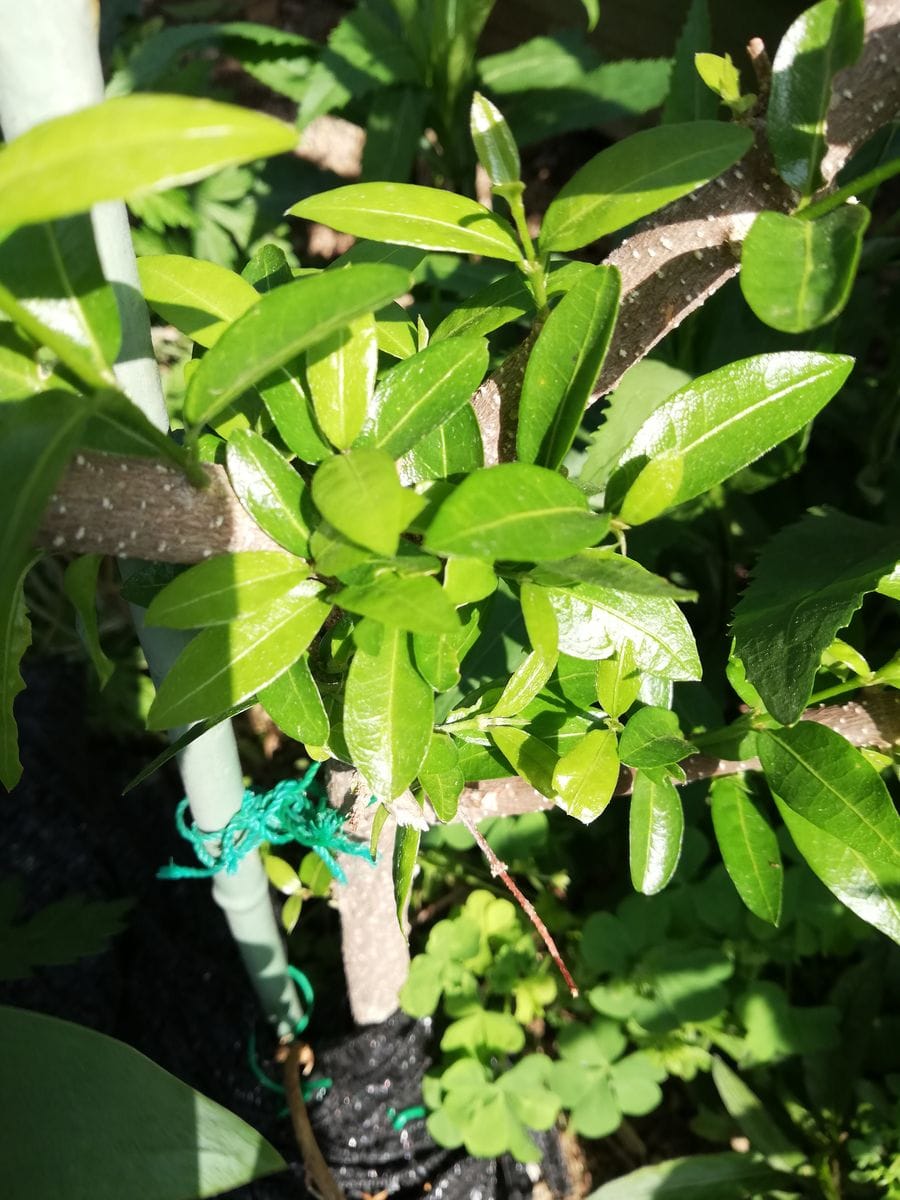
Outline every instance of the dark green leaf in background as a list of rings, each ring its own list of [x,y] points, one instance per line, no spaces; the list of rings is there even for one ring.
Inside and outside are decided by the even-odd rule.
[[[14,699],[25,687],[20,671],[20,663],[31,642],[31,625],[27,614],[24,596],[24,583],[27,573],[37,560],[37,555],[23,557],[18,563],[7,561],[0,576],[0,685],[0,782],[8,790],[12,790],[22,776],[22,767],[18,754],[17,727],[13,711]]]
[[[771,327],[786,333],[800,333],[827,323],[841,312],[848,301],[859,261],[863,235],[869,223],[870,213],[862,204],[843,206],[814,220],[770,212],[761,213],[753,223],[742,248],[740,281],[743,294],[754,314]]]
[[[662,117],[664,123],[690,122],[696,120],[715,120],[718,106],[715,97],[703,83],[695,68],[694,54],[710,51],[712,47],[708,0],[691,0],[685,21],[675,47],[675,52],[669,91],[663,106]]]
[[[796,720],[807,703],[822,654],[860,606],[866,593],[874,590],[883,576],[889,575],[900,557],[900,531],[829,510],[822,513],[811,513],[777,533],[765,547],[755,567],[751,582],[737,604],[733,625],[736,653],[743,663],[748,680],[758,690],[771,714],[786,725]]]
[[[629,858],[632,883],[636,890],[652,896],[666,887],[679,862],[684,831],[684,819],[681,801],[676,788],[664,768],[650,771],[638,770],[635,775],[630,808],[629,833]]]
[[[98,677],[101,689],[105,686],[114,671],[114,664],[104,652],[100,641],[97,608],[97,578],[102,559],[102,555],[86,555],[75,559],[67,565],[63,583],[64,591],[76,610],[78,630]]]
[[[710,802],[714,831],[724,865],[737,891],[747,908],[762,920],[777,927],[781,915],[783,876],[781,855],[776,835],[756,800],[739,777],[724,777],[713,781],[710,788]]]
[[[541,330],[529,356],[521,391],[516,439],[518,459],[527,462],[538,462],[550,468],[557,468],[568,453],[605,357],[617,315],[620,286],[619,274],[615,268],[599,266],[577,282],[553,310]]]
[[[406,182],[410,177],[423,133],[428,96],[421,88],[407,86],[379,89],[371,99],[366,124],[366,137],[362,159],[362,180],[373,180]]]
[[[228,443],[226,457],[229,479],[240,502],[262,530],[292,553],[302,558],[309,554],[309,537],[307,487],[299,474],[283,456],[261,435],[245,429],[236,431]]]
[[[755,1152],[762,1154],[773,1168],[787,1172],[795,1171],[806,1159],[806,1155],[791,1142],[767,1112],[761,1100],[733,1070],[719,1056],[714,1056],[712,1064],[712,1078],[723,1104],[742,1132],[748,1139]]]

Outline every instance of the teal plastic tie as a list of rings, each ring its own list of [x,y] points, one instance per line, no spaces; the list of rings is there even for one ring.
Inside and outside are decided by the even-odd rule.
[[[425,1108],[421,1106],[414,1106],[403,1110],[398,1111],[391,1107],[387,1108],[387,1115],[393,1127],[397,1132],[401,1132],[411,1121],[425,1118],[427,1114]]]
[[[314,992],[308,977],[298,968],[288,965],[287,972],[297,985],[304,1002],[304,1011],[294,1028],[295,1036],[299,1036],[308,1026],[314,1005]],[[269,1077],[262,1068],[259,1062],[255,1030],[251,1030],[248,1040],[248,1064],[252,1074],[261,1086],[283,1097],[285,1093],[284,1087]],[[301,1083],[301,1090],[304,1102],[308,1102],[319,1093],[324,1092],[333,1086],[333,1080],[327,1077],[318,1079],[304,1079]],[[285,1108],[279,1115],[284,1116],[288,1114],[289,1109]]]
[[[159,870],[157,877],[164,880],[208,878],[220,873],[235,874],[245,856],[264,844],[281,845],[295,841],[315,852],[325,864],[332,876],[343,884],[347,879],[335,856],[339,853],[351,854],[373,863],[368,846],[343,836],[344,816],[329,804],[323,788],[316,776],[321,764],[314,762],[301,779],[280,781],[271,791],[261,794],[249,789],[244,792],[241,807],[221,830],[202,830],[187,820],[189,800],[183,799],[176,810],[175,821],[179,834],[191,844],[201,867],[183,866],[172,862]]]

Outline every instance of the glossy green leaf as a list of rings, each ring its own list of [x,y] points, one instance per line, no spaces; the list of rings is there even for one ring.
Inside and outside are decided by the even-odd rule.
[[[190,380],[185,398],[185,418],[197,427],[209,421],[250,388],[290,362],[297,355],[350,323],[354,318],[377,309],[407,290],[410,276],[402,269],[388,266],[362,265],[303,277],[261,296],[253,307],[229,326],[211,351],[204,356]]]
[[[646,522],[674,505],[700,495],[732,475],[805,426],[835,394],[848,376],[854,361],[846,356],[794,351],[760,355],[733,363],[697,379],[668,398],[638,431],[618,462],[630,482],[620,509],[621,518],[631,525]]]
[[[309,536],[307,488],[299,474],[266,439],[250,430],[238,430],[228,442],[226,454],[227,469],[232,486],[242,505],[263,531],[292,553],[302,558],[309,553]]]
[[[304,744],[323,746],[327,744],[330,729],[329,722],[318,687],[309,667],[308,657],[304,654],[286,671],[270,684],[260,690],[258,700],[278,727],[290,737]]]
[[[398,359],[404,359],[416,353],[417,348],[415,326],[401,305],[394,303],[376,313],[376,334],[378,347],[381,352]]]
[[[696,751],[696,747],[682,736],[678,717],[672,712],[663,708],[646,706],[639,709],[628,721],[620,737],[619,751],[622,761],[632,767],[645,769],[672,765]]]
[[[382,376],[375,393],[371,411],[373,420],[362,441],[387,451],[394,459],[413,449],[420,440],[453,420],[459,412],[470,406],[471,397],[481,382],[488,365],[488,346],[481,337],[457,337],[431,346],[395,365]]]
[[[789,728],[760,731],[757,737],[757,748],[767,780],[773,791],[800,816],[866,858],[892,863],[900,870],[900,820],[883,780],[860,752],[835,731],[816,722],[806,721]]]
[[[388,182],[353,184],[303,200],[288,210],[289,214],[325,224],[339,231],[374,240],[426,249],[451,251],[518,262],[522,256],[511,227],[506,222],[475,201],[443,190],[415,185]]]
[[[516,437],[517,455],[522,462],[537,462],[552,469],[558,467],[570,449],[607,351],[617,316],[620,287],[619,273],[615,268],[599,266],[577,282],[566,294],[546,320],[529,355],[521,390]]]
[[[547,210],[540,236],[541,251],[576,249],[629,224],[688,193],[718,175],[741,158],[753,142],[750,130],[713,121],[696,121],[681,125],[664,125],[639,132],[605,149],[589,161],[562,189]]]
[[[462,605],[485,599],[493,593],[497,586],[497,578],[492,568],[481,559],[449,558],[444,567],[444,587],[453,604]]]
[[[445,592],[434,578],[424,575],[398,575],[383,573],[370,582],[344,588],[334,596],[335,603],[342,608],[377,620],[387,625],[417,633],[451,633],[460,628],[460,620]]]
[[[416,671],[411,658],[408,634],[395,628],[387,628],[378,653],[371,654],[359,648],[353,658],[347,678],[344,712],[344,732],[355,766],[359,770],[371,792],[383,800],[392,800],[401,795],[416,776],[429,750],[434,722],[434,705],[431,689]]]
[[[712,45],[708,0],[691,0],[681,32],[676,43],[669,91],[663,106],[662,120],[667,123],[698,120],[715,119],[718,107],[716,99],[703,84],[695,68],[695,54],[710,50]]]
[[[533,650],[514,671],[492,711],[494,717],[512,716],[524,709],[538,694],[550,678],[558,659],[558,628],[555,614],[546,591],[525,580],[521,586],[520,601],[527,634]]]
[[[774,1170],[764,1161],[749,1154],[727,1152],[672,1159],[639,1169],[605,1184],[590,1194],[587,1200],[751,1200],[773,1189],[790,1189],[792,1181]]]
[[[740,81],[740,73],[727,53],[723,56],[704,52],[696,53],[694,61],[696,70],[705,85],[717,95],[726,104],[740,109],[742,100]],[[744,97],[752,104],[755,97]]]
[[[272,551],[247,551],[220,555],[197,564],[178,575],[151,601],[146,616],[147,624],[180,629],[191,629],[226,623],[253,613],[286,595],[309,574],[308,566],[293,556]]]
[[[739,777],[724,777],[712,781],[709,794],[714,831],[724,865],[737,891],[747,908],[762,920],[777,927],[781,914],[783,883],[782,859],[776,835],[757,802]]]
[[[374,448],[364,447],[328,459],[319,466],[312,480],[312,496],[317,508],[334,527],[355,543],[386,556],[393,556],[398,549],[399,536],[422,507],[421,499],[400,484],[396,467],[390,455]]]
[[[0,784],[10,791],[21,779],[22,767],[19,759],[17,727],[13,709],[15,698],[26,687],[20,672],[21,659],[31,643],[31,626],[27,613],[24,596],[24,581],[28,571],[37,559],[37,554],[18,560],[6,560],[0,580]]]
[[[275,118],[244,108],[196,98],[161,94],[120,97],[36,125],[0,151],[0,228],[45,221],[86,211],[97,202],[122,198],[150,190],[164,190],[199,179],[223,167],[290,151],[296,146],[297,130]]]
[[[280,246],[267,242],[258,248],[241,272],[241,278],[250,283],[258,294],[263,294],[292,281],[294,277],[284,252]]]
[[[744,665],[747,678],[758,691],[769,711],[783,724],[795,722],[808,702],[822,655],[839,630],[847,626],[866,594],[874,590],[900,559],[900,531],[829,510],[804,516],[799,522],[780,530],[762,550],[750,583],[737,604],[733,624],[735,652]]]
[[[748,1139],[755,1152],[763,1154],[773,1168],[787,1172],[793,1171],[806,1160],[806,1155],[790,1141],[768,1113],[759,1098],[736,1073],[719,1056],[713,1056],[712,1067],[712,1078],[723,1104],[742,1132]]]
[[[321,584],[308,580],[297,585],[292,593],[264,609],[236,622],[207,629],[190,641],[160,685],[148,716],[148,727],[158,729],[172,728],[210,716],[236,704],[265,687],[291,666],[307,648],[329,614],[331,607],[320,598]]]
[[[563,558],[599,540],[606,528],[590,511],[582,494],[555,472],[531,464],[510,463],[476,471],[462,482],[441,505],[426,534],[425,547],[437,553],[519,561]]]
[[[626,642],[609,658],[597,662],[595,682],[596,694],[601,706],[608,716],[616,719],[622,716],[637,699],[641,684],[641,677],[635,663],[634,651],[630,642]]]
[[[511,272],[490,283],[472,295],[462,299],[435,328],[431,336],[431,342],[435,343],[450,337],[461,335],[484,336],[535,311],[533,296],[520,272]]]
[[[240,276],[215,263],[196,258],[172,254],[163,254],[138,258],[138,270],[143,293],[151,309],[201,346],[212,347],[230,323],[238,318],[259,300],[259,293],[252,285]]]
[[[490,727],[490,734],[498,748],[517,774],[543,795],[549,798],[555,798],[554,773],[559,760],[557,754],[543,741],[522,729],[499,725]]]
[[[585,550],[574,556],[555,562],[543,564],[532,574],[548,586],[564,581],[571,583],[584,583],[636,596],[656,597],[682,601],[697,600],[696,592],[679,588],[666,579],[648,571],[633,559],[629,559],[612,547]]]
[[[346,329],[337,331],[307,351],[307,381],[318,425],[334,446],[341,450],[349,448],[362,427],[374,391],[378,362],[378,349],[374,316],[367,314],[352,321]]]
[[[17,230],[0,241],[0,307],[39,344],[48,347],[91,388],[116,387],[112,367],[120,350],[121,326],[118,306],[112,287],[107,283],[95,249],[90,218],[86,215]]]
[[[827,323],[841,312],[849,299],[860,257],[863,235],[869,223],[870,213],[863,205],[845,205],[812,221],[771,211],[761,213],[754,222],[743,244],[740,280],[743,294],[756,317],[777,330],[787,333],[800,333]]]
[[[156,1200],[187,1200],[215,1196],[287,1167],[270,1144],[236,1116],[186,1085],[126,1044],[95,1031],[42,1014],[6,1007],[0,1010],[0,1026],[6,1066],[0,1091],[5,1130],[0,1150],[0,1168],[7,1200],[35,1200],[64,1193],[71,1200],[119,1200],[130,1195]]]
[[[82,448],[110,454],[119,454],[166,459],[185,474],[194,485],[205,486],[208,479],[198,464],[190,460],[185,449],[155,425],[126,395],[117,391],[106,390],[93,396],[93,410],[84,429],[80,443]]]
[[[578,584],[565,589],[548,587],[559,625],[561,650],[574,657],[595,660],[609,657],[626,642],[631,646],[635,665],[640,671],[673,679],[700,679],[701,667],[695,642],[687,621],[673,600],[661,597],[632,594],[588,584]]]
[[[313,464],[321,461],[333,452],[331,445],[319,426],[302,377],[305,358],[301,355],[278,368],[259,382],[256,389],[283,442],[301,461]]]
[[[406,914],[413,881],[421,836],[421,831],[410,825],[399,825],[395,834],[393,858],[393,875],[396,913],[401,929],[405,930]]]
[[[473,96],[470,111],[470,130],[476,154],[492,185],[505,185],[519,183],[521,167],[518,149],[508,125],[499,109],[477,90]]]
[[[798,16],[780,42],[773,61],[771,87],[767,111],[767,133],[778,171],[788,184],[806,197],[822,184],[820,165],[826,150],[826,116],[831,100],[832,81],[834,74],[855,62],[862,50],[865,18],[863,0],[821,0]]]
[[[459,754],[456,744],[447,734],[435,732],[432,736],[428,752],[419,772],[419,780],[439,820],[443,822],[452,821],[456,815],[459,797],[465,784],[465,776],[459,764]]]
[[[484,466],[484,452],[480,428],[473,408],[467,403],[451,418],[420,439],[403,458],[402,467],[404,478],[411,482],[430,481],[447,478],[456,474],[470,473]]]
[[[104,652],[100,641],[97,608],[97,578],[102,559],[102,555],[85,555],[71,561],[67,567],[63,582],[63,589],[76,610],[78,630],[98,677],[101,689],[107,684],[114,670],[114,664]]]
[[[663,768],[651,771],[638,770],[635,774],[630,808],[629,829],[629,858],[632,883],[636,890],[646,895],[653,895],[661,891],[670,881],[679,861],[684,831],[684,817],[680,798],[671,779]]]
[[[588,732],[580,742],[560,759],[554,770],[553,783],[558,796],[557,805],[587,825],[603,812],[612,798],[619,776],[619,762],[615,734],[608,730],[599,729]]]

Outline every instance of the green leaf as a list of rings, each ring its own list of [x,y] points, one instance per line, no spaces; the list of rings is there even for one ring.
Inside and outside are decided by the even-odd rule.
[[[750,147],[753,138],[749,130],[712,121],[696,121],[681,125],[665,125],[638,132],[600,152],[575,174],[554,199],[545,216],[540,239],[541,251],[576,249],[638,220],[709,181],[739,160]]]
[[[175,95],[135,95],[110,100],[39,124],[9,143],[0,154],[0,228],[45,221],[83,212],[98,202],[195,181],[223,167],[293,150],[297,140],[296,130],[287,124],[251,109]]]
[[[451,418],[420,439],[403,458],[402,466],[404,477],[411,482],[430,481],[447,478],[453,475],[470,473],[484,466],[483,445],[480,428],[474,411],[468,403]]]
[[[547,586],[558,586],[559,580],[571,583],[585,583],[635,596],[655,597],[683,601],[697,600],[697,593],[677,587],[664,578],[649,572],[633,559],[626,558],[615,549],[610,547],[586,550],[562,561],[543,564],[532,574]]]
[[[609,658],[597,662],[595,683],[597,697],[607,715],[616,719],[623,715],[637,699],[641,684],[641,676],[635,665],[634,652],[630,642],[626,642]]]
[[[762,1154],[773,1168],[787,1172],[795,1171],[805,1160],[806,1156],[789,1140],[768,1114],[759,1098],[721,1058],[713,1056],[711,1074],[722,1103],[747,1138],[755,1151]]]
[[[127,1045],[105,1035],[52,1017],[13,1008],[2,1008],[0,1020],[6,1067],[0,1092],[6,1130],[0,1149],[0,1173],[6,1181],[7,1200],[35,1200],[63,1193],[73,1199],[90,1195],[93,1200],[122,1200],[122,1196],[137,1195],[183,1200],[214,1196],[286,1167],[273,1147],[237,1117],[194,1090]],[[153,1137],[134,1137],[137,1128],[154,1131]]]
[[[63,589],[76,610],[78,631],[85,646],[98,677],[101,689],[107,684],[114,670],[114,664],[103,651],[99,635],[96,599],[98,573],[102,560],[102,555],[87,555],[75,559],[67,566],[63,582]]]
[[[425,547],[437,553],[519,561],[562,558],[590,545],[603,535],[605,527],[590,511],[582,494],[555,472],[530,464],[508,463],[476,471],[462,482],[441,505],[426,534]]]
[[[138,269],[142,290],[149,307],[163,319],[204,347],[212,347],[229,324],[238,318],[258,301],[260,295],[253,286],[240,276],[215,263],[179,255],[162,254],[138,258]]]
[[[862,51],[865,19],[863,0],[822,0],[798,16],[781,41],[772,64],[771,88],[767,112],[767,134],[779,173],[788,184],[806,197],[822,185],[820,165],[826,150],[826,116],[831,100],[832,79],[837,72],[853,64]]]
[[[669,766],[696,752],[697,747],[683,738],[677,716],[667,709],[646,706],[639,709],[628,721],[620,737],[619,752],[621,760],[629,766],[642,769]]]
[[[543,741],[522,729],[497,725],[490,728],[490,736],[516,773],[544,796],[552,799],[556,797],[554,774],[559,760],[557,754]]]
[[[249,429],[235,431],[227,445],[226,458],[229,479],[242,505],[261,529],[291,553],[303,558],[309,554],[309,526],[305,512],[307,488],[299,474],[266,439]]]
[[[378,350],[375,321],[371,313],[352,321],[346,329],[337,331],[307,351],[307,380],[317,421],[323,432],[338,449],[348,449],[361,429],[374,391],[378,362]]]
[[[476,201],[443,190],[415,185],[388,182],[353,184],[307,198],[288,209],[288,213],[327,225],[341,232],[374,240],[432,250],[442,250],[519,262],[522,256],[511,226]]]
[[[725,867],[737,891],[747,908],[763,921],[775,926],[780,922],[783,886],[783,873],[781,855],[776,835],[757,802],[739,777],[724,777],[713,781],[710,790],[710,804],[715,835]]]
[[[558,795],[557,805],[587,825],[603,812],[612,798],[619,776],[619,761],[615,734],[608,730],[592,730],[558,761],[554,770],[553,785]]]
[[[421,831],[410,825],[400,825],[396,828],[393,857],[393,875],[396,913],[401,929],[405,930],[406,913],[412,886],[421,835]]]
[[[492,185],[519,184],[521,167],[518,149],[508,125],[499,109],[477,90],[473,95],[470,111],[470,130],[476,154]]]
[[[493,717],[510,717],[521,711],[536,697],[550,678],[558,659],[558,630],[555,614],[545,591],[526,580],[522,585],[520,598],[524,620],[532,651],[514,671],[492,711]]]
[[[309,667],[308,656],[304,654],[286,671],[273,682],[259,691],[259,702],[281,731],[298,742],[315,746],[327,745],[330,727],[318,687]]]
[[[516,1054],[523,1049],[525,1042],[524,1032],[511,1014],[490,1011],[477,1006],[474,1011],[450,1024],[441,1038],[440,1046],[445,1052],[464,1051],[474,1056],[481,1052],[490,1053]]]
[[[630,645],[636,666],[640,671],[673,679],[700,679],[701,667],[695,642],[687,621],[673,600],[666,597],[632,594],[591,584],[577,584],[564,590],[557,586],[548,588],[559,625],[561,651],[577,658],[596,660],[608,657],[625,643]]]
[[[304,370],[304,359],[302,355],[275,370],[258,384],[256,389],[274,423],[280,437],[289,450],[304,462],[317,463],[332,454],[332,448],[318,424],[301,376]]]
[[[381,799],[390,801],[401,795],[416,776],[429,750],[434,722],[434,704],[431,689],[416,671],[411,659],[408,634],[395,628],[387,628],[378,653],[371,654],[359,648],[353,659],[347,678],[344,712],[344,732],[355,766],[363,776],[370,791]]]
[[[747,1030],[739,1065],[747,1067],[774,1063],[793,1055],[814,1055],[834,1047],[840,1043],[840,1010],[834,1007],[792,1006],[783,988],[770,981],[757,980],[734,1001],[734,1014]]]
[[[459,763],[459,754],[456,744],[447,734],[435,732],[432,736],[428,752],[419,772],[419,779],[439,820],[443,822],[452,821],[456,815],[459,797],[465,784],[465,778]]]
[[[243,316],[234,321],[200,362],[188,385],[184,407],[185,419],[197,427],[209,421],[250,388],[306,350],[365,313],[372,312],[407,290],[410,275],[398,267],[365,264],[303,277],[263,295]]]
[[[237,622],[208,628],[190,641],[160,685],[148,716],[148,727],[158,729],[172,728],[208,717],[240,702],[269,684],[292,665],[306,649],[330,612],[330,606],[320,598],[321,584],[308,580],[297,585],[292,593],[268,607]]]
[[[112,287],[106,282],[94,244],[89,215],[17,230],[0,241],[0,307],[38,343],[52,349],[59,359],[92,388],[116,387],[112,367],[119,352],[122,334],[118,307]]]
[[[146,615],[147,624],[179,629],[191,629],[226,623],[253,613],[286,595],[310,573],[307,565],[293,556],[272,551],[247,551],[220,555],[197,564],[180,574],[153,598]]]
[[[634,1171],[602,1186],[588,1196],[587,1200],[715,1200],[750,1200],[773,1189],[791,1189],[791,1180],[773,1170],[767,1163],[748,1154],[727,1152],[672,1159]]]
[[[366,137],[362,157],[362,180],[374,180],[406,182],[411,174],[422,137],[428,100],[427,93],[420,87],[396,87],[380,89],[374,94],[369,104],[366,125]]]
[[[900,820],[883,780],[862,754],[837,732],[813,721],[806,721],[789,728],[760,731],[757,736],[757,748],[767,780],[772,790],[797,814],[866,858],[892,864],[900,870]]]
[[[459,302],[435,328],[431,336],[431,344],[459,335],[485,336],[491,332],[534,312],[534,299],[523,277],[519,272],[504,275]]]
[[[215,715],[192,724],[188,730],[167,744],[163,750],[134,776],[129,781],[122,790],[123,795],[134,789],[149,778],[167,762],[174,758],[184,749],[217,725],[229,720],[250,708],[255,701],[255,696],[250,697]]]
[[[706,86],[721,98],[722,102],[730,106],[739,106],[741,99],[740,74],[727,53],[723,56],[702,52],[696,54],[694,60],[696,71]],[[752,102],[754,98],[748,97]]]
[[[25,685],[20,673],[20,661],[31,643],[31,626],[27,614],[24,596],[24,581],[28,571],[37,560],[38,555],[25,556],[18,561],[6,559],[0,579],[0,782],[10,792],[22,776],[22,766],[19,760],[17,730],[13,707],[16,696],[24,689]]]
[[[208,478],[200,467],[189,459],[185,449],[152,423],[136,405],[121,392],[106,390],[93,396],[93,408],[80,442],[80,447],[110,454],[119,454],[166,459],[185,474],[193,484],[205,487]]]
[[[645,421],[619,460],[620,469],[625,467],[629,485],[620,509],[621,518],[630,524],[644,523],[676,504],[700,495],[732,475],[805,426],[834,395],[848,376],[854,361],[846,356],[789,351],[762,355],[732,363],[697,379],[672,395]]]
[[[646,895],[653,895],[665,888],[674,873],[680,857],[684,828],[684,817],[680,798],[671,779],[662,768],[651,771],[636,771],[630,808],[629,847],[631,879],[635,889]]]
[[[773,212],[760,213],[754,222],[743,245],[740,279],[743,295],[754,314],[771,327],[786,333],[801,333],[827,323],[842,311],[849,299],[860,257],[863,235],[869,223],[870,213],[863,205],[845,205],[812,221]]]
[[[398,359],[404,359],[416,353],[417,349],[415,334],[416,328],[404,309],[394,302],[376,314],[376,334],[379,351]]]
[[[541,330],[528,359],[521,391],[516,438],[518,459],[527,462],[538,462],[550,468],[558,468],[570,449],[606,354],[618,311],[620,276],[615,268],[599,266],[577,282],[553,310]]]
[[[386,625],[418,633],[452,633],[460,628],[460,621],[454,608],[441,586],[433,577],[422,575],[405,576],[384,573],[377,576],[372,582],[344,588],[334,596],[334,602],[342,608],[380,621]]]
[[[97,901],[75,894],[46,905],[25,919],[15,920],[21,905],[21,883],[14,875],[0,884],[0,981],[31,978],[35,967],[50,966],[73,963],[81,958],[94,955],[106,950],[112,937],[125,927],[124,915],[132,906],[132,900]]]
[[[491,567],[479,559],[453,558],[446,561],[444,569],[444,586],[449,598],[454,605],[462,605],[485,599],[493,593],[497,586],[497,577]]]
[[[488,366],[488,346],[481,337],[457,337],[433,345],[393,366],[382,376],[374,395],[371,426],[361,440],[387,452],[396,458],[413,449],[420,440],[453,420],[462,411],[470,407],[470,399],[480,383]]]
[[[718,107],[715,99],[703,85],[695,69],[695,54],[709,50],[712,44],[708,0],[691,0],[685,21],[676,44],[670,87],[663,108],[663,121],[667,123],[715,119]]]
[[[241,277],[253,286],[256,293],[263,294],[292,281],[294,277],[284,252],[279,245],[268,243],[262,245],[250,259],[241,272]]]
[[[890,574],[900,556],[900,531],[830,511],[806,514],[799,522],[783,529],[767,543],[754,569],[753,578],[736,606],[733,627],[736,653],[744,665],[746,675],[776,719],[787,725],[797,719],[807,704],[821,658],[839,630],[847,625],[867,594],[877,588],[882,577]]]
[[[59,388],[66,390],[68,384],[57,375],[48,373],[38,363],[36,347],[32,341],[23,337],[12,322],[3,322],[0,326],[0,402],[25,399],[40,391]]]
[[[365,447],[328,459],[319,466],[312,480],[312,496],[317,508],[334,527],[355,543],[387,557],[397,553],[400,534],[424,505],[421,499],[401,485],[393,459],[385,451]]]

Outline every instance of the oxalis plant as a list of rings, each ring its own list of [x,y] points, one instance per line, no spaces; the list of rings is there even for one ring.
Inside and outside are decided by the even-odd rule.
[[[684,609],[696,593],[648,571],[629,550],[645,526],[703,501],[760,458],[798,438],[850,376],[849,356],[795,347],[735,361],[677,387],[615,397],[584,455],[572,451],[588,405],[737,270],[736,248],[744,242],[741,287],[752,310],[776,329],[798,334],[829,322],[847,302],[868,217],[857,197],[896,169],[896,159],[835,185],[851,153],[894,113],[898,85],[890,57],[893,4],[824,0],[798,18],[769,64],[756,45],[757,99],[744,95],[729,59],[698,63],[733,117],[662,124],[603,149],[560,190],[534,236],[526,220],[517,146],[498,108],[476,94],[470,134],[498,204],[495,212],[463,195],[401,183],[360,183],[303,199],[289,212],[363,239],[326,270],[293,272],[276,247],[259,250],[240,276],[205,261],[169,254],[140,259],[136,278],[115,273],[99,206],[293,148],[296,131],[277,120],[205,101],[135,94],[74,110],[97,95],[75,95],[49,121],[15,120],[15,98],[3,102],[8,143],[0,157],[0,385],[3,640],[0,777],[11,788],[19,778],[13,709],[28,632],[22,581],[41,552],[74,555],[66,580],[94,657],[101,664],[93,591],[100,554],[118,557],[159,683],[148,726],[174,732],[176,753],[199,829],[220,831],[242,803],[233,791],[217,816],[191,795],[203,762],[191,754],[254,702],[330,771],[329,793],[379,855],[380,867],[348,858],[347,887],[338,889],[354,1015],[368,1021],[391,1012],[406,976],[402,923],[424,825],[461,819],[478,838],[478,816],[556,805],[583,823],[600,820],[615,795],[630,795],[628,856],[634,888],[650,896],[666,887],[678,864],[685,826],[678,785],[710,775],[762,770],[770,797],[733,783],[712,794],[713,826],[727,873],[752,914],[777,925],[782,898],[781,827],[825,886],[880,933],[899,941],[897,816],[883,778],[897,735],[897,659],[871,664],[840,634],[870,592],[896,601],[900,533],[839,511],[815,509],[769,541],[721,639],[733,639],[726,674],[742,708],[730,724],[686,728],[675,711],[679,686],[702,678],[701,658]],[[179,438],[167,438],[128,372],[140,300],[194,341]],[[499,265],[495,280],[430,329],[403,308],[425,254],[472,255]],[[565,257],[623,229],[629,233],[600,266]],[[455,1107],[433,1092],[441,1140],[464,1141]],[[300,1010],[281,979],[268,1012],[288,1030]],[[457,1093],[471,1100],[489,1081],[460,1066]],[[553,1103],[517,1113],[524,1127],[553,1122]],[[754,1186],[772,1185],[771,1166],[752,1159]],[[392,867],[393,914],[383,912],[385,866]],[[526,1159],[535,1153],[525,1133],[509,1147]],[[813,706],[855,692],[851,706]],[[366,1007],[376,979],[382,1012]]]

